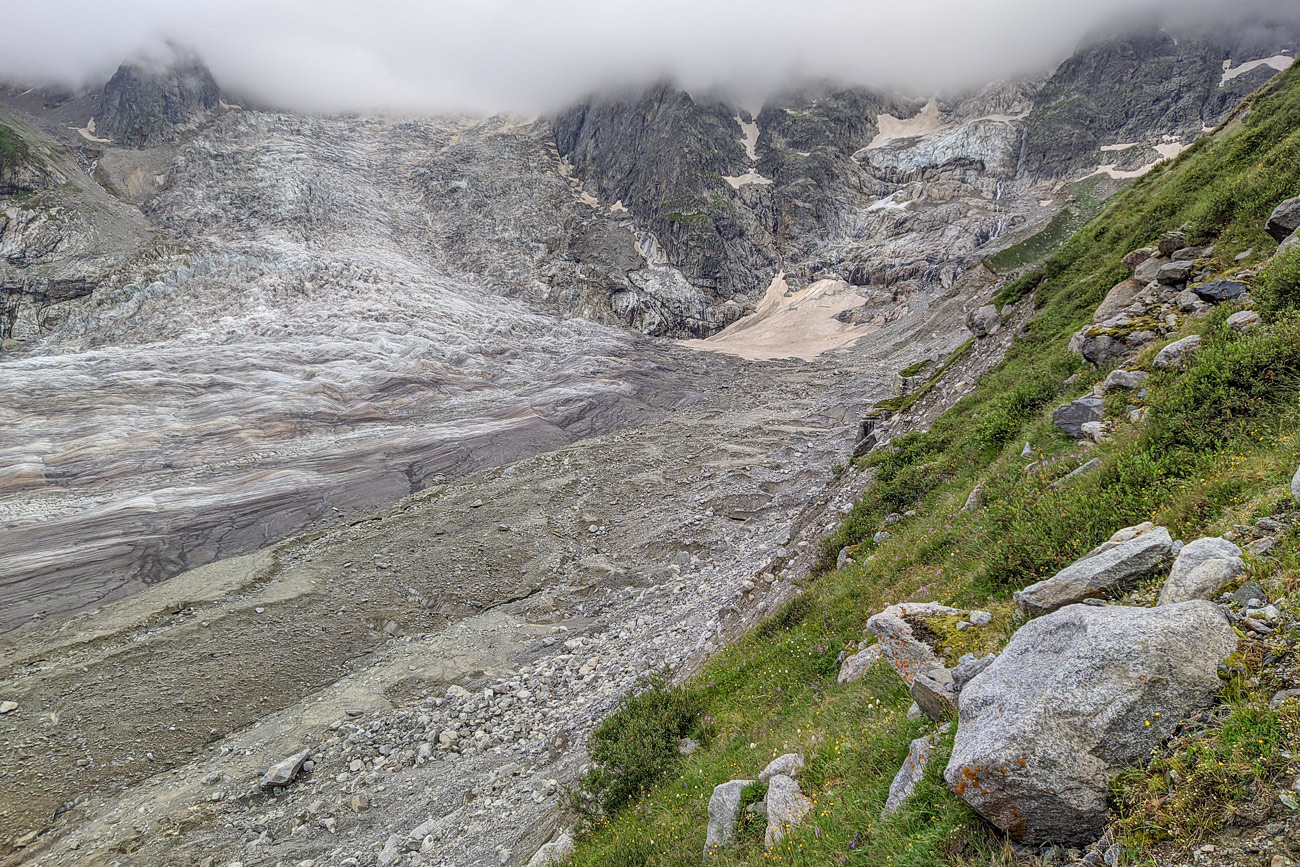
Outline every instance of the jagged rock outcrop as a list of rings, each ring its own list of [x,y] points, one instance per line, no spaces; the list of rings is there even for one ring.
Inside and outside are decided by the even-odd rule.
[[[220,90],[207,67],[195,57],[176,52],[169,58],[144,58],[123,63],[104,87],[100,111],[96,120],[96,131],[119,145],[130,147],[148,147],[174,141],[184,133],[197,128],[220,103]]]
[[[963,690],[957,736],[944,778],[957,794],[988,820],[1020,842],[1084,844],[1097,839],[1106,823],[1110,776],[1148,757],[1152,748],[1170,736],[1178,722],[1210,702],[1219,688],[1218,665],[1236,648],[1237,639],[1222,612],[1210,602],[1196,601],[1152,609],[1074,605],[1033,621],[1018,630],[998,659]]]

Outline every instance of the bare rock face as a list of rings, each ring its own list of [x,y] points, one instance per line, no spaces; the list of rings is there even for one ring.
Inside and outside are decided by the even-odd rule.
[[[987,819],[1022,843],[1088,843],[1100,836],[1106,820],[1109,778],[1116,772],[1149,756],[1151,749],[1171,735],[1178,721],[1211,702],[1219,687],[1217,667],[1236,648],[1236,637],[1222,613],[1211,602],[1195,601],[1152,609],[1074,605],[1028,623],[1015,634],[1000,657],[963,690],[957,737],[944,778],[959,796]]]
[[[1119,531],[1107,542],[1054,576],[1016,592],[1014,596],[1016,603],[1031,614],[1042,614],[1090,598],[1101,596],[1110,589],[1125,586],[1154,572],[1167,561],[1172,545],[1172,540],[1167,529],[1147,524]]]
[[[211,111],[219,107],[220,91],[208,68],[198,59],[177,57],[170,64],[151,61],[133,61],[122,64],[103,89],[102,108],[95,129],[121,146],[148,147],[176,140],[182,133],[198,127]]]

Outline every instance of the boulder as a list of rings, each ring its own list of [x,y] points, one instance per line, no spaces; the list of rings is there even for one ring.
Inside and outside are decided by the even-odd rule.
[[[1143,388],[1149,374],[1143,371],[1131,371],[1118,369],[1111,372],[1107,377],[1102,386],[1103,392],[1112,393],[1119,391],[1136,391]]]
[[[1191,335],[1167,345],[1158,353],[1153,362],[1153,366],[1159,370],[1172,371],[1181,369],[1187,362],[1190,357],[1200,346],[1202,339],[1200,335]]]
[[[931,735],[911,740],[909,754],[891,784],[886,802],[881,814],[882,819],[887,818],[897,812],[914,793],[917,784],[923,777],[933,754],[934,741],[936,736]]]
[[[837,683],[843,684],[857,681],[870,669],[885,659],[880,644],[872,644],[845,659],[841,665],[841,669],[837,678]]]
[[[867,628],[875,634],[886,659],[910,688],[916,676],[944,666],[931,647],[922,637],[929,629],[925,622],[938,618],[962,618],[965,612],[931,602],[919,603],[903,603],[892,606],[868,619]]]
[[[1277,251],[1276,255],[1282,255],[1294,250],[1300,249],[1300,230],[1291,235],[1281,243]]]
[[[1074,605],[1030,622],[1016,633],[996,661],[963,690],[957,737],[944,777],[957,794],[984,817],[1022,843],[1085,844],[1097,839],[1106,824],[1110,777],[1122,769],[1148,758],[1153,748],[1168,738],[1180,720],[1211,703],[1219,688],[1218,665],[1236,649],[1236,636],[1219,609],[1209,602],[1195,601],[1151,609]]]
[[[1225,539],[1216,537],[1208,537],[1196,540],[1184,546],[1178,554],[1159,598],[1158,605],[1174,604],[1195,599],[1211,599],[1227,584],[1244,573],[1246,568],[1240,547]]]
[[[1167,286],[1175,286],[1188,282],[1195,270],[1195,263],[1191,261],[1173,261],[1162,266],[1157,275],[1156,280],[1161,284]]]
[[[984,338],[996,332],[999,328],[1001,323],[999,311],[996,306],[989,304],[981,307],[971,312],[968,317],[968,329],[978,338]]]
[[[1282,242],[1300,229],[1300,196],[1283,202],[1273,211],[1266,224],[1266,230],[1275,240]]]
[[[950,719],[957,711],[957,694],[952,671],[945,668],[936,668],[916,676],[910,687],[910,693],[915,703],[928,718],[938,723]]]
[[[1138,281],[1143,287],[1156,282],[1161,267],[1169,261],[1165,258],[1154,257],[1138,265],[1134,273],[1134,279]]]
[[[1156,247],[1144,247],[1133,251],[1128,254],[1122,259],[1122,263],[1130,272],[1134,272],[1139,266],[1153,257],[1157,252]]]
[[[739,816],[742,791],[754,782],[749,780],[732,780],[715,787],[708,805],[708,826],[704,852],[708,855],[718,848],[732,844],[735,838],[735,823]]]
[[[1119,315],[1133,302],[1138,294],[1142,291],[1144,284],[1134,279],[1128,279],[1117,284],[1112,288],[1093,314],[1092,323],[1099,324]]]
[[[1217,304],[1238,299],[1247,293],[1248,287],[1242,282],[1230,280],[1219,280],[1194,286],[1191,290],[1201,299],[1212,304]]]
[[[1187,238],[1185,233],[1181,231],[1174,231],[1163,234],[1157,245],[1158,252],[1161,256],[1168,257],[1172,255],[1177,250],[1187,245]]]
[[[1013,598],[1021,608],[1033,615],[1044,614],[1085,599],[1104,596],[1110,590],[1126,586],[1159,570],[1168,559],[1173,543],[1167,529],[1147,524],[1122,530],[1101,546],[1052,577],[1016,592]]]
[[[1226,322],[1229,327],[1235,331],[1242,332],[1246,331],[1258,325],[1261,321],[1261,317],[1256,311],[1250,310],[1242,310],[1232,314],[1227,318]]]
[[[1084,438],[1082,426],[1089,422],[1101,421],[1103,414],[1103,400],[1094,394],[1089,394],[1055,410],[1052,415],[1052,421],[1068,436],[1077,440]]]
[[[304,763],[310,755],[310,750],[303,750],[271,766],[262,777],[260,784],[263,789],[287,786],[296,776]]]
[[[769,849],[781,841],[789,830],[799,825],[804,817],[812,808],[812,803],[804,796],[795,780],[785,775],[777,775],[771,778],[766,799],[767,811],[767,826],[765,834],[765,845]]]
[[[527,867],[552,867],[569,863],[575,851],[575,842],[571,832],[562,829],[551,841],[543,845],[532,857],[527,863]]]
[[[1189,246],[1174,251],[1171,255],[1172,260],[1197,260],[1212,255],[1214,248],[1213,246]]]
[[[759,780],[763,782],[770,782],[772,777],[779,775],[796,779],[804,766],[804,759],[800,754],[790,753],[781,756],[771,761],[759,775]]]
[[[965,686],[988,667],[997,658],[997,654],[991,653],[981,658],[970,654],[963,656],[958,665],[951,670],[953,687],[959,696]]]
[[[1191,313],[1198,309],[1204,307],[1204,303],[1194,291],[1189,289],[1179,292],[1175,297],[1174,302],[1181,312],[1186,313]]]
[[[1102,331],[1091,335],[1086,329],[1073,335],[1068,348],[1096,367],[1101,367],[1112,361],[1122,358],[1131,351],[1124,341]]]

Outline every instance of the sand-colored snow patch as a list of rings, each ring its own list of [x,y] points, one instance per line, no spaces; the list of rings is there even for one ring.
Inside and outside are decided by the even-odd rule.
[[[747,123],[738,115],[734,118],[742,131],[743,136],[741,143],[748,157],[752,161],[757,161],[758,157],[756,149],[759,136],[759,129],[757,123],[752,121]]]
[[[917,115],[907,119],[900,119],[888,114],[881,114],[877,118],[878,133],[867,146],[868,150],[885,147],[896,141],[920,137],[939,133],[951,128],[950,124],[943,123],[940,117],[937,101],[931,100]]]
[[[227,103],[223,99],[219,98],[218,102],[221,109],[226,110],[244,110],[242,105]]]
[[[1234,68],[1230,59],[1224,61],[1224,72],[1219,86],[1223,87],[1230,81],[1257,68],[1268,66],[1280,72],[1289,69],[1294,62],[1294,58],[1284,54],[1274,56],[1244,63]]]
[[[783,273],[773,279],[754,314],[744,317],[710,338],[681,341],[682,345],[693,349],[730,354],[751,360],[770,360],[792,358],[811,360],[828,351],[847,346],[874,330],[876,326],[846,324],[834,318],[841,313],[863,305],[863,300],[848,283],[837,280],[821,280],[797,291],[790,291]]]
[[[86,127],[78,128],[73,128],[85,139],[94,143],[111,143],[112,139],[97,137],[95,133],[96,125],[93,117],[88,120]]]
[[[600,205],[599,200],[588,192],[584,190],[579,193],[579,197],[583,202],[591,207],[596,208]]]
[[[895,197],[900,193],[896,192],[875,202],[866,209],[869,212],[888,209],[893,210],[907,210],[907,201],[899,202]]]
[[[611,213],[628,213],[628,209],[621,199],[611,205],[609,209]]]
[[[1155,145],[1152,147],[1166,160],[1174,159],[1187,149],[1188,146],[1177,141],[1168,141]]]
[[[1149,146],[1158,153],[1159,158],[1148,164],[1133,170],[1120,170],[1117,163],[1103,164],[1088,176],[1104,175],[1116,180],[1128,180],[1140,178],[1162,163],[1175,158],[1187,149],[1188,145],[1179,141],[1177,136],[1165,135],[1161,143]],[[1137,144],[1102,146],[1101,151],[1117,151],[1124,150],[1141,145]]]
[[[737,176],[724,176],[724,179],[730,184],[733,189],[739,189],[744,186],[753,184],[756,185],[770,185],[773,181],[765,177],[758,173],[756,169],[750,169],[746,174]]]

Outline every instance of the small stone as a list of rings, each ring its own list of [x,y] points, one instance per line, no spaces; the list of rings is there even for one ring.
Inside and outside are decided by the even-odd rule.
[[[1102,388],[1105,393],[1113,393],[1117,391],[1135,391],[1143,388],[1149,374],[1143,371],[1131,371],[1118,369],[1111,372],[1103,383]]]
[[[843,660],[837,680],[841,684],[854,682],[861,678],[871,668],[883,661],[883,650],[879,644],[872,644]]]
[[[979,610],[970,611],[969,620],[973,625],[981,627],[989,625],[992,620],[992,616],[990,612]]]
[[[1166,257],[1170,256],[1176,251],[1186,246],[1187,238],[1186,234],[1181,231],[1172,231],[1164,234],[1161,238],[1157,245],[1157,249],[1160,255]]]
[[[1261,318],[1257,312],[1252,310],[1242,310],[1230,315],[1226,321],[1229,327],[1235,331],[1241,332],[1246,331],[1260,324]]]
[[[699,748],[699,743],[691,738],[687,737],[680,740],[678,747],[678,753],[684,756],[692,756]]]
[[[917,676],[911,684],[910,693],[918,707],[933,721],[941,722],[950,718],[956,713],[957,702],[952,673],[949,669],[939,668]]]
[[[0,714],[7,714],[17,710],[19,706],[17,702],[7,700],[7,701],[0,702]]]
[[[876,533],[873,537],[873,543],[880,546],[890,538],[890,534],[886,531],[883,530]]]

